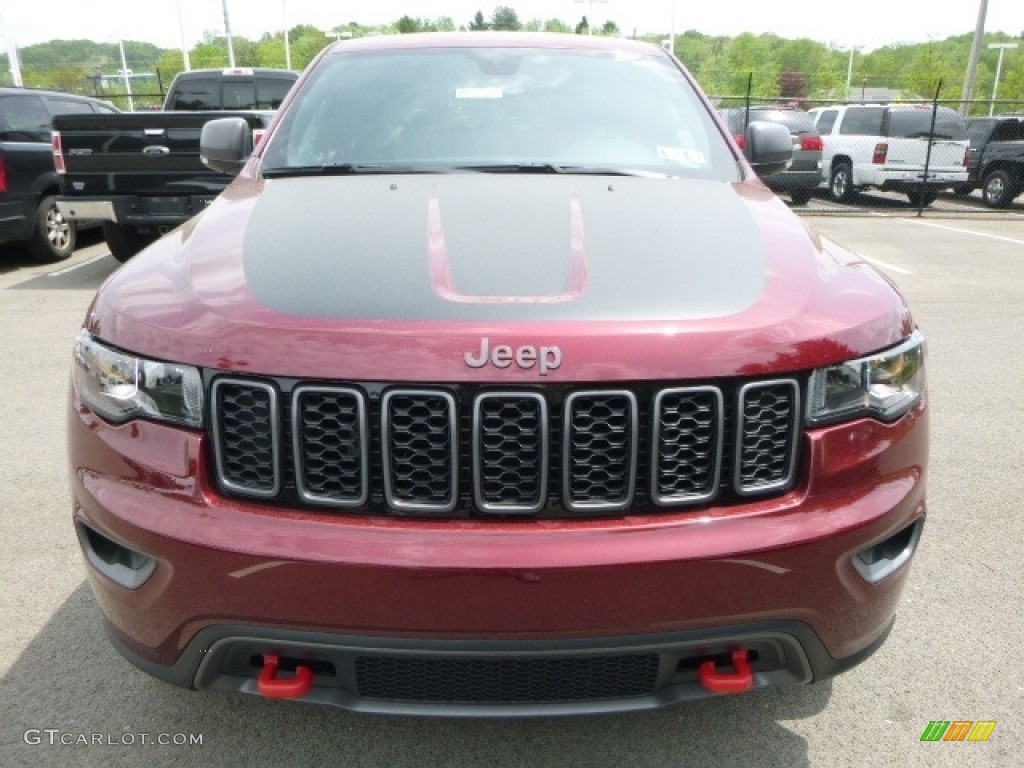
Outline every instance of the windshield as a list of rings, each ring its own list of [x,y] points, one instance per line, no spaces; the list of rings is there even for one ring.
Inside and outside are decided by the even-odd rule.
[[[929,106],[916,108],[892,109],[889,116],[889,135],[898,138],[918,138],[930,136],[932,121],[932,110]],[[934,138],[962,141],[967,139],[966,125],[961,117],[950,108],[940,107],[935,112]]]
[[[266,149],[262,170],[267,176],[303,173],[420,172],[476,171],[489,172],[578,172],[651,174],[736,180],[739,173],[736,161],[710,115],[684,76],[666,56],[539,48],[451,48],[335,53],[322,60]]]

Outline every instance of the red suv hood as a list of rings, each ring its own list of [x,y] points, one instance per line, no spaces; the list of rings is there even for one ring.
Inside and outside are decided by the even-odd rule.
[[[142,355],[215,368],[287,376],[399,381],[568,381],[706,377],[801,370],[870,352],[899,341],[913,325],[901,296],[881,275],[833,243],[821,241],[759,183],[740,184],[672,179],[573,175],[431,174],[237,180],[210,209],[121,268],[101,289],[89,318],[90,329],[107,342]],[[537,355],[556,349],[559,365],[539,365]]]

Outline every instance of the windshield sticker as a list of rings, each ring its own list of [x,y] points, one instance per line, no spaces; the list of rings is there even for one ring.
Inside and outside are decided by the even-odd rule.
[[[502,87],[465,87],[456,89],[455,94],[455,99],[502,99],[504,94]]]
[[[706,159],[705,154],[697,150],[675,147],[657,146],[657,153],[661,159],[678,163],[693,167],[697,167],[706,165]]]

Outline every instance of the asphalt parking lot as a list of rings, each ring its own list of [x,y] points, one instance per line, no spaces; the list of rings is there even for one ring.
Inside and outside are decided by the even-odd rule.
[[[3,420],[0,478],[7,498],[0,512],[0,540],[4,544],[0,667],[0,766],[459,766],[872,766],[1018,766],[1024,759],[1024,688],[1021,550],[1024,543],[1024,362],[1024,208],[964,217],[945,200],[921,219],[908,207],[843,213],[818,200],[801,213],[807,223],[871,260],[904,291],[929,342],[928,372],[932,413],[929,518],[894,631],[878,654],[840,678],[808,687],[757,692],[629,715],[523,720],[437,720],[360,715],[332,709],[225,694],[185,692],[151,679],[121,660],[105,639],[70,522],[64,447],[65,402],[71,343],[95,289],[118,265],[95,239],[62,265],[40,268],[17,253],[0,247],[0,295],[7,360],[0,373]],[[997,724],[986,742],[921,742],[922,733],[934,721],[993,721]]]

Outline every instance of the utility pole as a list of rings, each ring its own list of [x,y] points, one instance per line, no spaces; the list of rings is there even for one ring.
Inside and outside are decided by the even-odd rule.
[[[286,6],[286,0],[282,0],[282,10],[284,30],[284,39],[286,63],[286,68],[291,71],[292,68],[289,35]]]
[[[181,1],[177,0],[177,6],[179,26],[179,31],[181,43],[181,49],[183,57],[184,71],[190,71],[190,61],[184,31],[183,19],[181,9]]]
[[[962,92],[960,114],[966,117],[969,111],[970,103],[973,98],[978,64],[980,57],[987,13],[988,0],[980,0],[978,17],[970,54],[964,88]]]
[[[229,68],[235,68],[236,66],[235,57],[233,48],[233,44],[228,11],[227,0],[222,0],[224,20],[228,49],[229,59]]]
[[[2,14],[0,14],[0,31],[6,39],[10,72],[11,73],[13,85],[17,87],[23,87],[23,82],[22,75],[20,67],[19,56],[16,42],[12,34],[8,34]]]
[[[1014,49],[1018,48],[1018,43],[992,43],[988,45],[988,49],[999,49],[998,60],[990,105],[989,116],[993,115],[997,97],[999,84],[1003,62],[1003,56],[1006,49]]]
[[[134,112],[134,105],[131,87],[130,75],[126,63],[126,59],[123,40],[119,40],[120,57],[121,61],[123,81],[128,100],[129,111]]]

